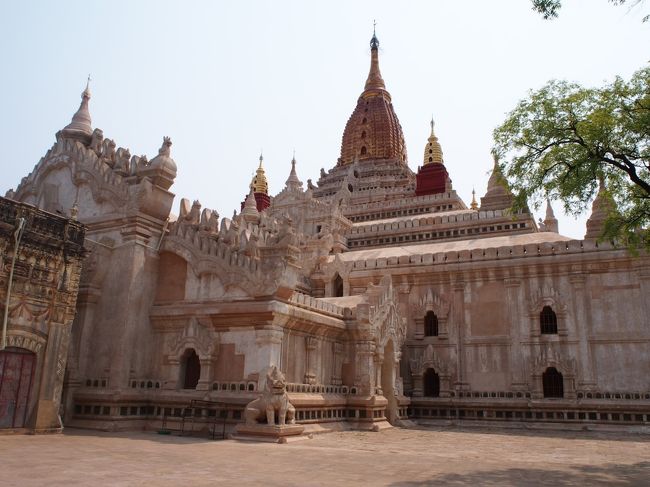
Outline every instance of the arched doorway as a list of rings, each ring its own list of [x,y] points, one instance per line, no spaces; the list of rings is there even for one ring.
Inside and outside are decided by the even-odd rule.
[[[388,403],[386,407],[386,417],[391,424],[395,424],[399,418],[397,399],[395,393],[395,377],[396,373],[395,366],[395,354],[393,341],[389,339],[384,348],[383,361],[381,367],[381,387],[385,398],[387,399]]]
[[[36,359],[36,355],[32,352],[24,349],[10,347],[0,352],[0,429],[7,428],[23,428],[25,425]]]
[[[201,367],[199,358],[194,349],[188,349],[184,354],[182,363],[183,365],[182,369],[183,389],[196,389],[200,376]]]
[[[554,367],[548,367],[542,376],[543,388],[543,394],[545,398],[560,398],[564,397],[563,388],[563,375]]]
[[[433,368],[430,368],[425,371],[423,378],[424,392],[424,396],[429,397],[439,397],[440,393],[440,380],[439,376]]]

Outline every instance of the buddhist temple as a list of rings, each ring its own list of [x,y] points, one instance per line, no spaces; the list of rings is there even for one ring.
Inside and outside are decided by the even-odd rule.
[[[134,156],[91,124],[90,88],[83,90],[81,106],[34,169],[6,197],[16,204],[62,215],[85,226],[83,262],[74,312],[59,319],[68,332],[57,335],[67,353],[59,362],[39,355],[41,370],[58,370],[60,387],[45,394],[33,388],[21,396],[25,428],[37,431],[45,397],[61,415],[61,425],[106,430],[145,429],[179,431],[191,422],[196,431],[212,431],[218,419],[229,432],[264,415],[259,400],[271,386],[287,394],[282,415],[297,434],[346,429],[378,430],[393,426],[482,422],[583,428],[646,425],[650,420],[650,260],[646,254],[635,256],[601,236],[611,206],[604,179],[583,239],[563,237],[549,200],[545,220],[538,224],[529,209],[512,210],[513,196],[496,160],[479,202],[474,191],[468,206],[452,186],[453,169],[464,163],[444,154],[433,120],[422,158],[410,162],[394,103],[380,70],[379,39],[373,34],[369,45],[370,70],[357,100],[350,100],[351,116],[330,130],[343,132],[338,160],[322,160],[323,170],[304,185],[298,175],[307,176],[295,157],[263,166],[263,156],[232,218],[172,192],[184,162],[173,160],[171,137],[164,137],[156,157]],[[38,311],[11,313],[7,331],[14,355],[42,341],[49,322]],[[50,263],[26,260],[18,279],[37,278]],[[270,188],[265,171],[282,171],[283,188]],[[2,375],[2,392],[16,385],[15,377]],[[7,243],[16,220],[3,216]],[[10,423],[0,407],[0,428]]]

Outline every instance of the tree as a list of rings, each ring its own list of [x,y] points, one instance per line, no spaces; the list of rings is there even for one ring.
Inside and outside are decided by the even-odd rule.
[[[525,208],[529,200],[537,209],[545,198],[558,199],[563,203],[566,212],[576,215],[583,212],[598,190],[600,180],[604,179],[608,193],[615,203],[606,224],[605,237],[624,239],[631,245],[637,245],[640,239],[650,244],[647,228],[650,222],[650,66],[636,72],[628,82],[618,77],[612,83],[600,88],[587,88],[563,81],[551,81],[519,103],[502,125],[494,130],[495,152],[501,156],[500,168],[510,183],[515,197],[515,209]]]
[[[561,0],[532,0],[533,8],[536,11],[542,14],[545,19],[551,19],[557,17],[562,4]],[[644,2],[646,0],[632,0],[630,3],[626,0],[607,0],[614,5],[623,5],[627,3],[634,7]],[[650,15],[646,15],[642,20],[644,23],[650,19]]]

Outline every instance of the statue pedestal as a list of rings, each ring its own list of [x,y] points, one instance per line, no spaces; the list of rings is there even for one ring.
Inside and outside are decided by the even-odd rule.
[[[311,434],[303,436],[304,426],[295,424],[281,425],[276,425],[256,424],[252,425],[243,423],[236,426],[236,433],[231,435],[231,439],[246,441],[252,441],[278,443],[285,443],[305,439],[309,439],[313,436]]]

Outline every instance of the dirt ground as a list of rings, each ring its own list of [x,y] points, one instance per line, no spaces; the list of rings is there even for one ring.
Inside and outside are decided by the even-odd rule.
[[[69,429],[63,435],[22,436],[0,436],[0,485],[5,486],[99,486],[154,486],[260,485],[273,486],[370,485],[374,486],[477,485],[551,485],[556,486],[583,485],[650,486],[650,435],[640,435],[585,432],[538,432],[489,429],[428,428],[424,429],[390,429],[379,432],[340,432],[317,435],[312,439],[283,445],[158,435],[154,432],[106,433]]]

